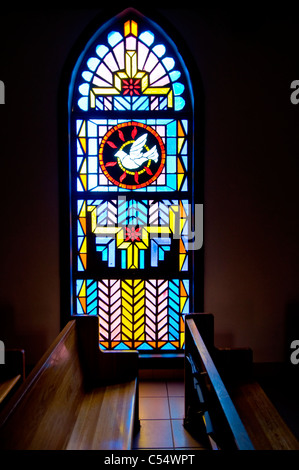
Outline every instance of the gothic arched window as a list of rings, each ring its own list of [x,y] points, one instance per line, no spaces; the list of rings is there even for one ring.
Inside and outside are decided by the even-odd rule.
[[[184,348],[184,315],[193,311],[194,283],[194,261],[190,243],[194,208],[193,191],[193,94],[188,72],[176,46],[158,25],[133,10],[128,10],[99,29],[86,46],[76,64],[69,89],[69,142],[71,189],[71,233],[73,310],[72,315],[97,315],[99,319],[99,342],[103,349],[135,349],[148,352],[179,351]]]

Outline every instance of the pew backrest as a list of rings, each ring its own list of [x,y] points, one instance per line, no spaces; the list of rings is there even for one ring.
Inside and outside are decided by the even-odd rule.
[[[0,437],[1,447],[15,449],[53,449],[64,448],[68,439],[68,431],[70,432],[75,421],[77,407],[83,396],[83,377],[78,355],[75,321],[68,323],[47,352],[41,359],[17,392],[0,418]]]
[[[104,378],[96,377],[102,373],[98,368],[103,361],[100,357],[101,353],[98,346],[98,334],[93,335],[97,345],[90,344],[90,338],[85,338],[84,343],[89,344],[89,352],[84,354],[78,331],[87,333],[91,325],[98,327],[97,322],[71,320],[64,328],[1,413],[0,418],[0,448],[5,449],[61,450],[71,448],[100,449],[102,445],[120,448],[129,446],[131,441],[128,435],[132,432],[132,427],[135,423],[134,412],[137,406],[135,401],[137,377],[131,377],[119,384],[115,379],[113,384],[104,384]],[[94,351],[96,357],[92,358],[94,377],[91,366],[87,372],[87,381],[85,375],[84,366],[90,355],[90,351]],[[111,414],[113,409],[120,410],[119,421],[117,416]],[[108,426],[106,417],[110,414],[111,419]],[[86,331],[82,327],[89,323]],[[114,364],[116,359],[112,358]]]

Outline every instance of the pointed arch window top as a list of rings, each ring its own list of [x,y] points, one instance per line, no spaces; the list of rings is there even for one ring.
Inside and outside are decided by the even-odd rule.
[[[165,110],[180,111],[184,109],[186,104],[186,88],[180,64],[175,59],[163,41],[149,29],[147,24],[140,25],[139,22],[130,19],[122,22],[123,31],[115,29],[107,33],[88,55],[85,55],[81,66],[81,78],[77,83],[77,93],[75,93],[75,106],[78,111],[142,111]]]

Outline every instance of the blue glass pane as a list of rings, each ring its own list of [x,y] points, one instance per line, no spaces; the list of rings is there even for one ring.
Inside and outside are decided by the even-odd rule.
[[[149,46],[153,43],[154,39],[154,35],[149,31],[144,31],[139,37],[141,41],[142,41]]]
[[[117,44],[123,39],[122,35],[118,32],[112,32],[108,34],[108,40],[109,44],[113,47]]]
[[[96,49],[96,52],[99,57],[103,58],[105,55],[109,50],[107,46],[103,45],[99,45]]]
[[[87,61],[87,65],[88,67],[91,71],[95,71],[100,62],[100,60],[98,58],[92,57]]]
[[[175,97],[174,102],[175,100],[175,110],[178,111],[183,109],[185,105],[185,100],[181,97]]]

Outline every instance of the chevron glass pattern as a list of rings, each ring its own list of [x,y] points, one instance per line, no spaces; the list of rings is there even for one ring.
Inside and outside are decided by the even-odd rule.
[[[81,280],[77,282],[77,314],[99,315],[100,323],[100,346],[105,349],[171,350],[183,348],[184,344],[184,315],[189,312],[189,281],[176,279],[168,280],[154,279],[146,280],[136,279],[132,280],[104,279],[98,282],[91,280]]]

